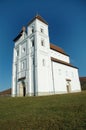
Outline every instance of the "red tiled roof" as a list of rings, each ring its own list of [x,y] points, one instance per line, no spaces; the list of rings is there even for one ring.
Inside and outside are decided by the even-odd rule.
[[[40,15],[36,15],[28,24],[28,25],[32,23],[35,19],[37,19],[44,23],[48,25],[48,24]]]
[[[80,77],[80,81],[86,81],[86,77]]]
[[[78,69],[78,68],[74,66],[69,63],[59,60],[55,58],[51,57],[51,60],[55,62],[69,66],[74,68]]]
[[[37,19],[44,23],[48,25],[48,24],[40,15],[36,15],[28,24],[28,25],[32,23],[35,19]],[[26,29],[24,26],[21,31],[17,36],[18,37],[14,38],[13,42],[14,40],[14,42],[18,40],[22,35],[23,32],[27,30]]]
[[[50,44],[50,49],[52,49],[63,54],[68,56],[63,49],[51,43]]]
[[[11,95],[11,88],[6,90],[5,90],[1,92],[0,91],[0,95]]]

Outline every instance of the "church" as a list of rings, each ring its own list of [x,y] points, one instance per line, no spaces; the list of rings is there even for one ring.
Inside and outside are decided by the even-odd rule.
[[[61,48],[51,43],[50,42],[48,26],[48,24],[40,15],[37,15],[28,23],[27,27],[22,27],[21,31],[16,37],[14,40],[13,58],[12,71],[12,97],[19,96],[37,96],[50,95],[67,93],[80,92],[81,90],[80,82],[79,79],[78,68],[74,66],[70,63],[70,58],[68,54]]]

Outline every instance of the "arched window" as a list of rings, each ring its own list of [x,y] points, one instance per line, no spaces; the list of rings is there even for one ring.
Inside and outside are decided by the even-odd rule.
[[[45,46],[43,38],[41,41],[41,45],[44,46]]]
[[[34,45],[34,39],[31,40],[32,44],[32,48]]]
[[[44,29],[42,28],[40,28],[41,33],[44,33]]]
[[[31,33],[34,33],[34,24],[31,28]]]
[[[16,56],[19,56],[19,50],[16,51]]]
[[[34,33],[34,28],[32,28],[32,33]]]
[[[25,52],[25,48],[26,47],[22,48],[22,52],[24,53]]]

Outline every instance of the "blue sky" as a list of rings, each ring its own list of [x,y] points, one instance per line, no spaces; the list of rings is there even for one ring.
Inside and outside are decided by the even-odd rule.
[[[28,22],[38,13],[39,14],[47,21],[49,25],[49,29],[50,41],[51,42],[59,46],[64,49],[66,53],[70,55],[71,60],[71,64],[78,67],[79,69],[79,75],[82,76],[86,76],[86,28],[86,0],[38,0],[21,0],[23,1],[15,0],[16,1],[8,0],[0,0],[0,91],[11,87],[12,73],[12,63],[13,51],[13,47],[14,45],[13,40],[21,30],[22,26],[27,26]]]

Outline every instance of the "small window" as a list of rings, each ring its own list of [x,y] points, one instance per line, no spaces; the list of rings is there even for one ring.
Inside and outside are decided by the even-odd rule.
[[[19,56],[19,50],[17,50],[16,55]]]
[[[41,40],[41,45],[44,46],[44,40]]]
[[[34,39],[30,42],[32,42],[32,48],[34,45]]]
[[[34,26],[32,26],[31,31],[33,34],[34,32]]]
[[[42,34],[44,32],[45,31],[41,28],[40,30]]]
[[[34,64],[34,57],[33,59],[33,66]]]
[[[25,48],[23,48],[22,50],[23,54],[25,52]]]
[[[34,28],[32,28],[32,33],[34,33]]]
[[[45,59],[42,60],[42,65],[45,66]]]

